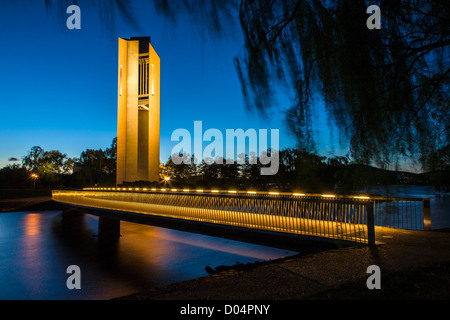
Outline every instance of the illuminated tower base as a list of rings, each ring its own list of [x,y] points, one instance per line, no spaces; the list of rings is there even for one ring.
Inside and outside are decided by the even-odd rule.
[[[150,37],[136,37],[129,40],[119,38],[118,113],[117,156],[117,185],[126,182],[147,181],[154,182],[159,182],[160,134],[160,59],[150,43]]]

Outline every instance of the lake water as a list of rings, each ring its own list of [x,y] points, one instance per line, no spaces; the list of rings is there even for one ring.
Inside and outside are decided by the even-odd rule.
[[[122,236],[117,244],[101,244],[96,236],[98,232],[98,218],[90,215],[80,216],[71,220],[69,226],[64,223],[61,212],[0,213],[0,299],[54,300],[65,299],[109,299],[135,293],[149,288],[209,275],[205,270],[206,265],[214,268],[221,265],[271,260],[296,254],[295,252],[244,243],[223,239],[125,222],[121,222],[121,232]],[[66,274],[67,266],[78,265],[81,271],[81,290],[68,290],[66,282],[70,274]]]

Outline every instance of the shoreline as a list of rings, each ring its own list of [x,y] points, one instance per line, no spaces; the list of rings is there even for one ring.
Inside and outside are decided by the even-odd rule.
[[[21,198],[11,199],[6,199],[0,200],[0,212],[10,212],[33,211],[41,211],[62,210],[61,206],[52,200],[51,196],[42,196],[40,197]]]

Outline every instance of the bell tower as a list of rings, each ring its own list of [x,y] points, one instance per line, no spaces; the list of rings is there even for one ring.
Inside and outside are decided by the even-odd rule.
[[[117,145],[117,185],[127,182],[146,181],[159,182],[160,132],[160,59],[151,44],[150,37],[133,37],[128,40],[119,38],[118,81],[118,122]]]

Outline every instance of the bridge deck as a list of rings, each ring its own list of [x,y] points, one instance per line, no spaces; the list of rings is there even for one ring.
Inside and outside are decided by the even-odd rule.
[[[366,223],[355,223],[347,222],[343,219],[337,219],[336,210],[332,211],[330,206],[326,205],[305,208],[309,215],[303,215],[299,212],[291,210],[287,212],[283,210],[281,214],[274,214],[267,210],[262,213],[257,212],[254,207],[259,202],[253,202],[252,207],[240,207],[232,205],[228,207],[234,210],[226,210],[209,207],[193,207],[183,206],[183,202],[176,205],[168,205],[143,202],[144,198],[147,202],[149,197],[141,196],[140,201],[136,201],[136,194],[130,194],[124,197],[122,193],[119,200],[114,200],[111,194],[86,192],[60,191],[53,193],[53,200],[68,204],[111,211],[111,217],[114,217],[114,211],[127,212],[136,214],[170,218],[225,226],[277,232],[298,235],[328,238],[363,243],[368,243],[368,232]],[[353,221],[366,222],[365,217],[354,217]],[[365,210],[354,210],[354,214],[365,215]],[[311,218],[319,216],[315,211],[320,211],[320,220]]]

